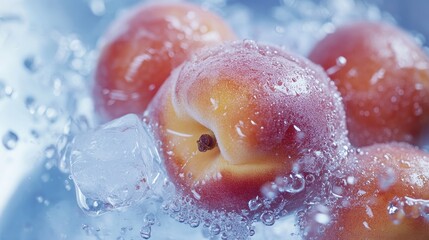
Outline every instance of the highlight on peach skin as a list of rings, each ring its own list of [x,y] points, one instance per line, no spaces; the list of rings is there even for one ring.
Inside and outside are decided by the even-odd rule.
[[[105,37],[96,69],[95,76],[94,95],[96,111],[106,120],[110,120],[128,113],[142,114],[151,100],[162,84],[168,77],[173,69],[179,65],[185,60],[196,50],[204,46],[218,44],[223,41],[235,39],[235,35],[226,23],[218,16],[198,6],[185,3],[164,3],[162,4],[145,4],[128,11],[112,25]]]
[[[283,177],[291,173],[308,173],[318,177],[322,169],[338,167],[339,159],[345,156],[344,149],[349,145],[346,136],[344,111],[337,89],[320,68],[303,58],[276,47],[259,44],[249,40],[224,44],[217,47],[204,49],[176,70],[163,86],[150,105],[146,114],[156,135],[161,142],[160,146],[168,174],[179,190],[195,199],[199,205],[209,209],[239,211],[248,208],[248,202],[258,196],[262,197],[261,189],[264,184],[275,181],[281,187]],[[302,204],[304,193],[293,193],[281,190],[278,195],[289,200],[288,208],[296,208]]]
[[[329,76],[336,84],[343,97],[347,119],[347,126],[351,143],[355,146],[366,146],[376,143],[384,143],[394,141],[402,141],[417,144],[425,128],[429,123],[429,63],[429,59],[420,45],[407,34],[397,27],[386,23],[370,22],[359,22],[340,27],[334,32],[328,35],[317,44],[309,55],[310,59],[324,68]]]

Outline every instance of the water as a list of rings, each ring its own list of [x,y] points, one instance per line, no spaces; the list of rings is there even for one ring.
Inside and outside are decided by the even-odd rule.
[[[255,217],[257,221],[241,217],[247,214],[207,213],[196,208],[186,199],[170,198],[166,191],[174,193],[157,161],[152,161],[153,165],[148,166],[146,159],[157,158],[147,149],[155,149],[142,137],[145,132],[134,115],[100,127],[94,112],[90,95],[92,72],[98,53],[97,41],[118,12],[138,2],[137,0],[115,1],[94,0],[58,1],[3,0],[0,6],[0,95],[0,134],[2,141],[0,149],[0,239],[147,239],[181,239],[201,239],[205,238],[226,239],[238,236],[259,239],[300,239],[298,226],[294,223],[300,212],[278,212],[267,210]],[[349,0],[305,1],[294,1],[286,0],[266,3],[220,0],[201,3],[223,15],[241,37],[281,45],[303,54],[307,53],[315,41],[334,29],[337,25],[357,19],[383,19],[393,21],[392,17],[380,11],[378,7]],[[275,198],[279,192],[300,193],[307,183],[314,182],[314,176],[291,173],[268,185],[265,192],[266,199],[256,199],[249,202],[249,211],[265,209],[270,199]],[[428,204],[423,200],[404,199],[392,200],[391,210],[394,220],[397,213],[428,217]],[[314,211],[317,226],[329,223],[329,214],[323,205]],[[428,33],[426,26],[417,21],[406,21],[399,16],[399,24],[410,27],[416,32]],[[384,6],[395,13],[401,11],[392,0]],[[392,176],[386,174],[382,185],[388,188]],[[92,143],[97,144],[99,152],[89,149]],[[116,148],[119,142],[126,142],[123,148]],[[125,160],[116,165],[117,159],[126,156]],[[136,172],[136,166],[146,170]],[[347,181],[354,182],[352,175]],[[147,144],[135,146],[136,142]],[[126,135],[117,133],[126,130]]]
[[[3,136],[2,141],[3,145],[5,149],[9,150],[13,150],[16,146],[18,142],[19,138],[13,131],[9,131]]]

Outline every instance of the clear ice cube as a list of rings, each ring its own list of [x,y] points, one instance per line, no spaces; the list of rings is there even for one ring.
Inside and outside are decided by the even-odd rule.
[[[150,197],[161,197],[164,186],[166,176],[160,165],[160,159],[150,132],[143,122],[134,114],[129,114],[110,122],[95,129],[76,136],[71,146],[70,165],[71,175],[75,183],[80,207],[90,214],[99,214],[104,212],[129,206]]]

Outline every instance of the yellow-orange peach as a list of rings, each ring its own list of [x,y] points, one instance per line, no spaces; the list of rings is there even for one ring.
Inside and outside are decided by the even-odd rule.
[[[252,41],[244,41],[226,44],[213,48],[205,49],[175,71],[163,86],[150,105],[146,115],[151,121],[156,135],[162,142],[161,147],[167,170],[173,182],[186,194],[193,196],[199,204],[211,209],[239,210],[247,208],[249,200],[261,195],[260,188],[266,183],[293,172],[306,172],[318,175],[321,169],[328,166],[334,168],[340,155],[344,155],[344,148],[347,144],[343,107],[335,86],[327,77],[323,71],[307,60],[278,48],[258,44]],[[297,195],[285,193],[291,205],[298,202]]]
[[[429,220],[428,216],[429,202],[429,154],[407,144],[392,143],[390,144],[378,144],[363,148],[358,152],[356,169],[352,172],[356,182],[348,187],[349,205],[332,210],[332,222],[324,232],[308,236],[309,239],[420,239],[429,239]]]
[[[316,63],[322,65],[330,77],[336,84],[343,97],[346,111],[347,126],[351,143],[357,147],[370,145],[374,143],[384,143],[392,141],[403,141],[416,144],[425,126],[429,124],[429,72],[429,59],[421,47],[404,32],[394,26],[383,23],[367,22],[360,22],[338,28],[334,33],[328,35],[316,45],[308,57]]]
[[[197,6],[183,3],[166,3],[164,4],[145,4],[125,13],[111,28],[106,35],[95,73],[94,97],[97,112],[106,120],[112,119],[128,113],[142,114],[149,103],[162,84],[168,77],[173,69],[182,63],[192,52],[204,46],[217,44],[225,40],[233,40],[235,36],[226,23],[216,15]]]

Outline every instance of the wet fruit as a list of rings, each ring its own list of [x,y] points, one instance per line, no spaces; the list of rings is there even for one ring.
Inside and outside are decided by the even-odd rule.
[[[429,154],[410,145],[402,143],[392,143],[390,144],[378,144],[363,148],[356,155],[357,160],[349,178],[353,177],[348,186],[339,204],[334,207],[330,214],[331,221],[324,226],[325,231],[310,235],[308,239],[429,239],[429,220],[428,216],[429,202]],[[318,216],[314,215],[315,221]]]
[[[225,40],[231,40],[236,38],[229,27],[222,19],[210,12],[190,4],[180,3],[142,5],[128,12],[113,25],[105,37],[104,42],[98,62],[95,75],[94,99],[97,112],[106,120],[112,119],[128,113],[142,114],[152,98],[170,74],[172,69],[178,66],[196,50],[204,46],[218,44]]]
[[[248,208],[248,201],[261,195],[261,188],[265,183],[277,180],[281,186],[290,173],[311,173],[317,176],[324,167],[334,168],[338,163],[336,162],[347,144],[343,107],[335,86],[320,69],[307,60],[278,48],[259,44],[252,41],[244,41],[227,44],[204,50],[176,70],[163,86],[148,108],[148,116],[156,135],[162,142],[161,147],[167,170],[173,182],[185,193],[198,200],[199,204],[211,209],[239,210]],[[297,195],[286,190],[281,193],[290,200],[289,206],[302,204],[302,197],[299,201]]]
[[[429,63],[429,59],[420,46],[408,35],[396,27],[384,23],[366,22],[360,22],[338,28],[334,33],[328,35],[316,45],[308,57],[316,63],[322,65],[330,77],[336,84],[343,97],[345,106],[350,140],[354,146],[365,146],[373,144],[394,141],[403,141],[416,144],[425,127],[429,122]]]

